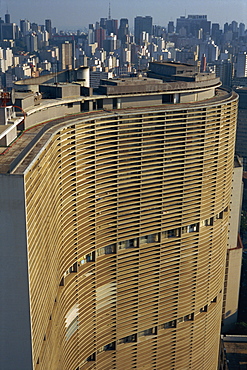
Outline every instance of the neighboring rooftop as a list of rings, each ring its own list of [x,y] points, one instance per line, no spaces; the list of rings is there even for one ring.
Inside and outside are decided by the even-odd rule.
[[[196,82],[215,79],[215,73],[199,73],[197,66],[191,65],[185,63],[163,62],[149,62],[149,68],[148,75],[149,77],[162,79],[164,81],[179,81]]]
[[[247,368],[247,336],[241,335],[243,336],[231,335],[227,335],[222,337],[224,345],[226,360],[227,358],[228,369],[230,370],[245,369]]]

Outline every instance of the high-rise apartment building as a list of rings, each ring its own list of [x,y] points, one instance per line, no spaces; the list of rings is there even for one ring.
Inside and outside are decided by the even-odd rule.
[[[21,21],[20,19],[20,30],[22,35],[25,36],[26,36],[27,32],[28,33],[30,29],[30,22],[27,20],[22,19]]]
[[[176,26],[176,31],[178,34],[181,28],[182,28],[186,30],[186,34],[187,36],[191,36],[198,37],[198,33],[202,28],[204,38],[206,34],[210,35],[211,22],[207,20],[207,15],[188,15],[188,17],[182,16],[181,17],[177,19]]]
[[[7,370],[77,370],[126,370],[131,368],[154,370],[174,369],[179,370],[190,369],[213,370],[217,368],[220,333],[233,168],[238,94],[221,89],[219,79],[207,74],[200,75],[193,66],[170,63],[150,63],[152,77],[168,79],[169,83],[150,78],[124,79],[104,81],[94,95],[80,96],[78,84],[48,84],[42,86],[42,92],[61,99],[41,100],[32,107],[30,91],[25,98],[23,92],[15,97],[26,113],[25,126],[26,130],[0,157],[0,202],[1,247],[0,292],[1,315],[0,326],[0,368]],[[15,122],[7,108],[2,108],[1,122],[7,124],[1,131],[1,147],[11,142],[10,133],[20,122]],[[36,85],[30,79],[25,82],[31,88]],[[22,90],[28,90],[23,80],[19,85]]]
[[[168,26],[168,33],[174,33],[175,30],[174,23],[173,21],[169,21]]]
[[[45,22],[45,29],[49,34],[49,38],[51,37],[52,33],[52,24],[50,19],[46,19]]]
[[[5,23],[8,24],[10,23],[10,14],[8,13],[6,14],[5,15]]]
[[[146,32],[147,33],[151,36],[153,32],[153,23],[152,25],[153,20],[151,16],[147,16],[143,17],[141,16],[137,16],[134,20],[134,27],[135,43],[139,45],[141,41],[141,36],[142,32]]]
[[[73,67],[72,66],[72,59],[73,47],[73,43],[68,42],[70,41],[66,41],[60,45],[60,57],[59,55],[60,69],[62,70]]]
[[[243,160],[243,168],[246,173],[247,169],[247,149],[246,145],[247,139],[247,88],[240,85],[236,88],[236,92],[238,93],[239,97],[239,101],[238,120],[237,124],[236,143],[236,152]],[[239,81],[241,81],[240,78]]]
[[[247,77],[247,54],[246,52],[242,52],[237,55],[236,72],[236,77]]]
[[[123,18],[121,19],[120,20],[120,24],[118,32],[118,38],[121,42],[122,46],[127,40],[127,35],[129,35],[129,24],[128,19],[124,18]]]
[[[11,15],[7,14],[5,16],[5,23],[1,23],[1,39],[4,40],[15,40],[16,36],[17,36],[18,28],[16,24],[14,23],[10,23],[10,16]]]
[[[103,48],[103,42],[106,38],[106,30],[103,28],[96,28],[95,31],[95,42],[97,42],[99,48]]]

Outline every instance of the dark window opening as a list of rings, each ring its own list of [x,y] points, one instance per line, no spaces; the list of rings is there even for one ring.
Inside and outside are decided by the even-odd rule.
[[[135,334],[119,339],[118,343],[120,344],[125,343],[129,343],[138,341],[137,340],[137,336],[138,335]]]
[[[88,357],[86,361],[88,362],[93,361],[95,361],[95,353],[94,353]]]
[[[205,305],[204,307],[200,309],[200,312],[207,312],[208,310],[208,305]]]
[[[103,99],[98,99],[97,102],[97,109],[103,109]]]
[[[104,351],[115,350],[116,346],[116,344],[117,343],[113,342],[112,343],[105,345],[103,348]]]
[[[171,94],[163,94],[162,97],[162,104],[166,104],[165,103],[169,104],[173,102],[173,98]]]
[[[175,328],[176,326],[176,320],[171,320],[173,321],[170,321],[164,324],[162,327],[166,329],[167,328]]]

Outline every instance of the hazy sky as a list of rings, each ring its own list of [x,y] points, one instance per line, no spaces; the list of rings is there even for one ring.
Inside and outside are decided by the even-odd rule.
[[[111,12],[112,18],[118,19],[123,18],[128,18],[132,27],[134,17],[138,15],[144,16],[150,14],[153,18],[153,23],[159,25],[166,26],[169,20],[175,20],[182,15],[195,14],[208,14],[208,19],[214,22],[218,22],[222,25],[233,20],[247,24],[247,0],[148,0],[111,0]],[[0,11],[2,19],[8,8],[11,17],[11,21],[19,24],[19,19],[26,19],[39,24],[44,24],[44,19],[52,19],[52,26],[56,26],[59,29],[75,30],[87,27],[89,23],[95,23],[99,18],[108,16],[109,0],[0,0]]]

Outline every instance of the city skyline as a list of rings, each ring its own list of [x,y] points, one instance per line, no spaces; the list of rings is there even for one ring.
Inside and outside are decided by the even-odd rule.
[[[182,15],[195,14],[207,14],[210,21],[220,23],[221,27],[225,22],[230,22],[235,19],[238,22],[245,22],[244,14],[247,12],[247,4],[241,0],[238,2],[240,6],[236,6],[236,2],[229,0],[208,0],[202,4],[195,0],[190,1],[188,5],[181,0],[176,0],[170,3],[159,0],[155,1],[156,7],[151,1],[143,0],[141,7],[139,1],[135,0],[131,1],[130,6],[126,6],[126,3],[119,0],[111,0],[111,15],[113,19],[128,18],[132,28],[134,18],[139,15],[143,16],[148,15],[153,16],[153,23],[165,27],[170,20],[174,21]],[[103,0],[99,3],[94,0],[85,0],[81,2],[78,0],[73,0],[69,2],[64,0],[59,1],[55,0],[51,1],[45,0],[41,3],[37,1],[25,0],[22,1],[13,0],[9,1],[4,1],[0,2],[0,10],[2,18],[7,11],[11,14],[11,21],[19,24],[19,19],[26,19],[43,25],[45,19],[49,18],[52,19],[52,25],[60,29],[73,30],[82,29],[88,26],[89,23],[93,23],[102,17],[108,17],[109,7],[109,0]],[[216,6],[221,11],[215,12]],[[71,12],[70,18],[66,15]]]

